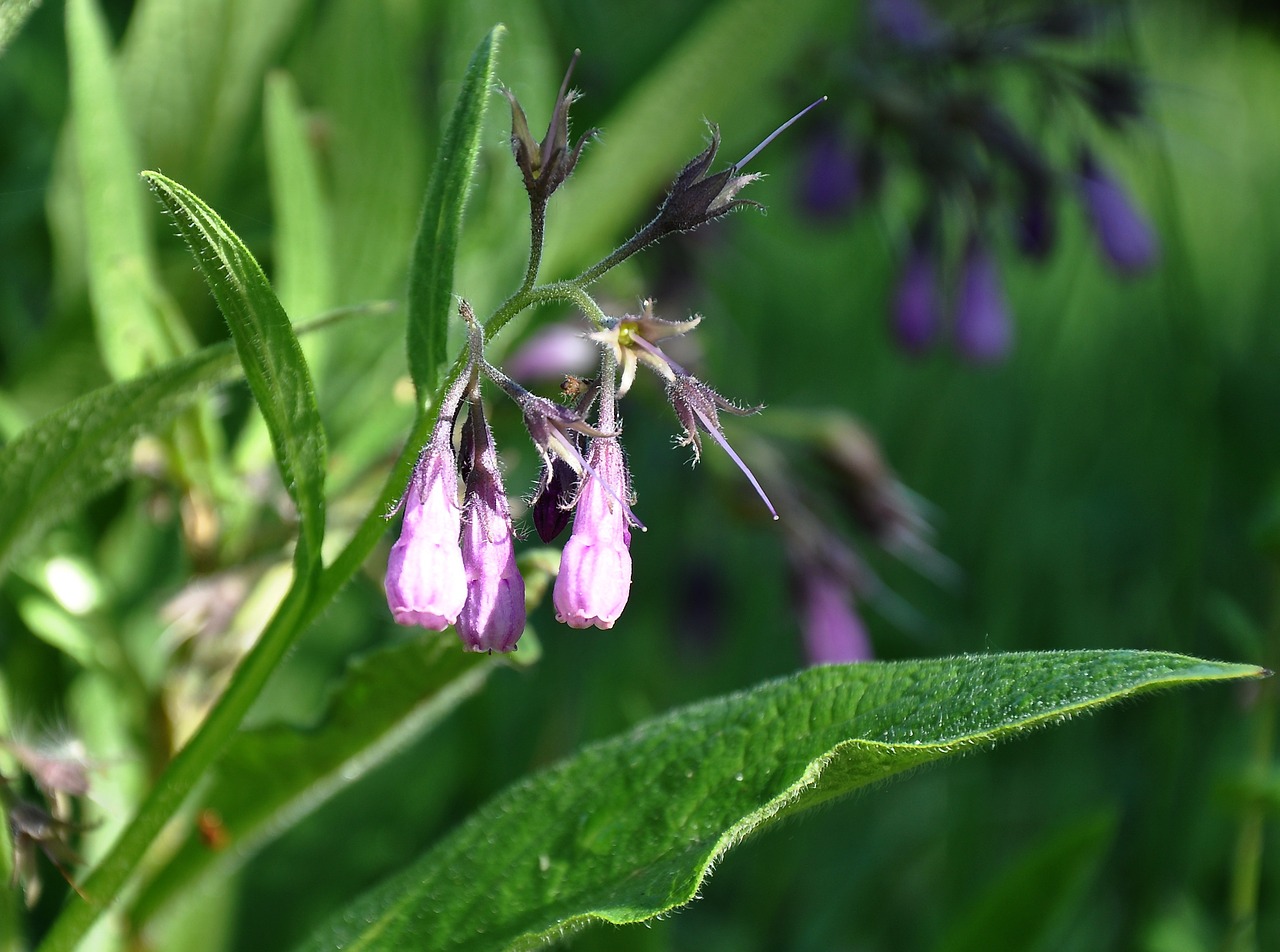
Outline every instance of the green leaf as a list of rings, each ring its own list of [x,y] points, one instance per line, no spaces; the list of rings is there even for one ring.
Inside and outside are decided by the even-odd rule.
[[[459,96],[441,142],[426,192],[411,264],[408,295],[408,363],[421,402],[435,393],[445,355],[455,259],[466,199],[480,147],[480,132],[493,80],[498,40],[504,28],[496,25],[477,46],[468,65]]]
[[[838,6],[833,0],[723,0],[711,8],[636,85],[632,94],[601,122],[605,139],[590,152],[557,197],[555,221],[572,223],[572,227],[549,229],[543,261],[547,277],[602,257],[620,233],[643,224],[635,211],[669,186],[683,165],[705,146],[704,118],[720,124],[726,145],[715,171],[728,166],[784,120],[828,90],[813,87],[805,73],[795,73],[795,66]],[[776,92],[781,78],[797,100],[778,103]],[[589,62],[593,51],[585,49],[584,64]],[[777,101],[776,114],[765,107]],[[761,159],[754,161],[754,170],[762,169]]]
[[[722,854],[755,830],[825,801],[939,759],[983,746],[1122,698],[1180,684],[1259,677],[1261,668],[1128,650],[970,656],[933,660],[819,667],[733,695],[687,707],[651,721],[506,790],[404,872],[367,894],[313,935],[308,950],[437,950],[533,948],[593,920],[628,923],[654,918],[690,901]]]
[[[232,848],[214,854],[193,829],[170,863],[153,877],[134,910],[134,921],[147,921],[172,899],[193,895],[192,882],[203,876],[225,874],[240,866],[254,851],[428,729],[479,688],[498,662],[490,656],[461,651],[453,634],[425,634],[357,660],[317,724],[305,729],[284,725],[272,725],[238,733],[215,766],[213,782],[198,804],[217,816]],[[520,651],[514,660],[527,664],[526,652]]]
[[[294,317],[320,313],[334,307],[331,221],[317,157],[310,144],[307,118],[300,102],[296,85],[288,73],[278,71],[269,75],[266,82],[264,116],[273,212],[275,223],[274,236],[275,284],[284,309]]]
[[[126,379],[192,348],[192,338],[157,280],[153,249],[147,232],[145,199],[135,177],[140,168],[120,100],[110,51],[108,30],[96,0],[68,0],[66,19],[75,148],[86,233],[89,286],[99,350],[109,372],[117,379]]]
[[[123,478],[130,470],[133,444],[142,433],[158,431],[196,403],[200,395],[216,384],[236,376],[237,366],[234,351],[229,343],[210,347],[133,379],[103,387],[82,396],[31,425],[0,450],[0,521],[0,575],[8,563],[50,523],[76,510]]]
[[[324,525],[324,499],[325,439],[306,362],[288,318],[256,260],[243,243],[216,213],[187,189],[157,172],[144,172],[144,178],[173,217],[227,322],[249,385],[266,422],[285,487],[296,504],[300,522],[299,565],[318,564]]]
[[[275,0],[269,3],[247,3],[235,0],[139,0],[133,9],[121,51],[121,75],[124,100],[150,166],[165,169],[202,194],[217,195],[236,162],[243,161],[245,138],[261,102],[264,75],[314,3],[310,0]]]
[[[1077,906],[1115,832],[1115,816],[1109,810],[1077,820],[1036,845],[1010,865],[950,927],[937,947],[937,952],[984,952],[991,949],[1015,949],[1026,952],[1059,946],[1047,944],[1070,911]]]
[[[41,0],[0,0],[0,54],[4,51],[12,40],[19,32],[29,16],[39,4]]]

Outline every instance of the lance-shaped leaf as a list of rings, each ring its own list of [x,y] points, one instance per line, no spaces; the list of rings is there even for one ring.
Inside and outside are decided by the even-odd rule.
[[[237,363],[231,344],[216,345],[132,379],[93,390],[29,426],[0,451],[0,572],[46,526],[80,507],[124,478],[130,470],[133,444],[142,433],[158,431],[195,403],[200,395],[219,382],[236,377]]]
[[[285,487],[297,507],[300,523],[299,564],[318,563],[324,524],[324,499],[325,439],[306,362],[288,318],[256,260],[245,245],[214,211],[188,190],[157,172],[144,172],[143,176],[172,216],[225,317],[249,385],[266,422]]]
[[[156,276],[154,253],[147,230],[145,193],[138,187],[136,151],[117,89],[116,73],[110,52],[108,28],[96,0],[72,0],[67,4],[66,21],[75,148],[83,205],[89,285],[99,351],[110,374],[117,379],[131,377],[191,348],[191,336]]]
[[[360,899],[315,933],[306,950],[485,950],[534,948],[588,922],[635,923],[667,912],[692,900],[717,860],[746,836],[784,817],[941,758],[982,747],[1121,698],[1182,684],[1261,676],[1257,667],[1209,662],[1178,655],[1126,650],[1011,654],[819,667],[750,690],[671,712],[513,786],[487,804],[411,867]]]
[[[192,885],[203,876],[227,874],[242,865],[254,851],[433,726],[480,687],[497,664],[515,663],[524,666],[536,662],[538,651],[522,651],[503,659],[461,651],[453,634],[424,633],[410,641],[388,647],[353,663],[345,681],[333,696],[320,720],[308,729],[278,723],[238,733],[215,766],[213,783],[198,799],[199,809],[216,820],[227,849],[212,851],[194,825],[173,859],[157,872],[135,906],[134,921],[147,921],[170,901],[201,894]]]
[[[408,364],[421,400],[435,392],[446,350],[448,320],[454,309],[451,301],[455,260],[468,188],[475,168],[487,99],[492,87],[498,40],[504,28],[496,25],[478,45],[468,65],[459,96],[442,138],[427,189],[410,267],[408,298]]]

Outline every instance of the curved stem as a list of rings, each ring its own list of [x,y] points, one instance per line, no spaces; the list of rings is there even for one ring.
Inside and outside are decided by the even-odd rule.
[[[536,200],[531,198],[530,207],[530,246],[528,263],[525,277],[519,291],[528,291],[534,287],[540,265],[544,243],[546,200]]]
[[[605,273],[654,242],[661,236],[659,232],[659,217],[655,217],[625,243],[603,259],[590,267],[568,282],[579,288],[584,288],[594,282]]]

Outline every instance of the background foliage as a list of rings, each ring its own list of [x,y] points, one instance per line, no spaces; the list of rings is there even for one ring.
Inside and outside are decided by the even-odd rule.
[[[1019,341],[1008,364],[978,372],[943,354],[908,362],[890,345],[883,313],[907,210],[890,202],[835,224],[809,220],[794,201],[806,140],[796,133],[757,160],[768,218],[746,213],[627,265],[604,285],[621,307],[654,292],[668,313],[700,311],[709,375],[727,391],[780,409],[835,404],[857,413],[882,441],[901,479],[936,506],[940,549],[963,570],[956,587],[935,586],[890,563],[877,566],[923,621],[908,631],[868,610],[877,653],[886,658],[1048,648],[1151,648],[1276,665],[1280,498],[1280,324],[1280,52],[1274,19],[1183,3],[1127,7],[1101,53],[1133,57],[1151,76],[1150,115],[1137,137],[1109,154],[1159,224],[1166,262],[1151,278],[1120,285],[1099,265],[1079,217],[1064,221],[1063,246],[1045,269],[1009,261],[1005,273]],[[183,244],[141,184],[121,195],[93,185],[125,153],[199,194],[251,246],[294,322],[339,308],[402,299],[429,164],[472,48],[495,21],[508,24],[497,74],[543,122],[565,61],[581,46],[575,128],[605,130],[551,210],[547,274],[570,273],[645,220],[671,172],[703,145],[702,115],[720,123],[731,158],[824,89],[807,69],[853,19],[843,3],[732,2],[621,4],[320,0],[103,3],[107,45],[94,46],[90,4],[44,2],[0,58],[0,440],[98,386],[226,337],[226,329]],[[1223,689],[1158,698],[874,790],[746,844],[724,862],[693,909],[643,929],[586,931],[576,948],[913,949],[972,947],[975,917],[1042,897],[1040,948],[1217,949],[1229,925],[1238,834],[1255,816],[1273,834],[1278,781],[1266,730],[1273,704],[1246,684],[1233,705]],[[612,633],[560,630],[544,605],[532,619],[544,646],[537,664],[498,670],[443,723],[335,797],[169,921],[173,948],[280,949],[304,938],[334,907],[416,856],[507,782],[674,705],[748,686],[803,664],[776,534],[668,445],[673,422],[657,398],[627,416],[631,462],[649,532],[634,544],[636,586],[625,618]],[[95,856],[176,738],[185,737],[219,679],[279,599],[292,526],[270,467],[271,441],[244,387],[230,386],[212,404],[173,406],[167,432],[135,449],[135,479],[94,500],[65,499],[66,518],[18,552],[0,587],[0,722],[69,723],[103,761],[94,796],[108,821],[85,846]],[[303,336],[328,440],[328,535],[350,533],[410,429],[413,412],[400,305]],[[378,585],[382,551],[306,634],[249,717],[254,726],[320,719],[351,656],[401,645]],[[484,314],[519,281],[527,242],[518,174],[506,149],[506,110],[491,101],[455,284]],[[67,18],[78,18],[81,68],[113,55],[125,141],[111,142],[110,93],[69,68]],[[182,617],[239,605],[215,644],[193,640]],[[140,325],[122,342],[105,337],[92,316],[114,307]],[[1280,947],[1280,909],[1262,903],[1256,947]],[[46,928],[62,897],[51,882],[32,927]],[[506,459],[513,488],[534,472],[528,452]],[[1263,854],[1262,896],[1277,889],[1275,851]],[[17,915],[0,899],[0,941],[12,941]],[[211,386],[228,368],[190,367],[192,380]]]

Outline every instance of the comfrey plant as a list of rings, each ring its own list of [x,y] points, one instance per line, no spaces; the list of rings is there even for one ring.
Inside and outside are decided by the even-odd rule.
[[[641,509],[624,448],[642,367],[669,402],[679,443],[724,465],[769,527],[769,550],[749,553],[789,567],[812,661],[869,658],[857,602],[904,615],[850,541],[854,532],[943,582],[952,568],[934,551],[923,505],[902,486],[871,438],[845,413],[769,411],[726,436],[730,415],[756,413],[722,395],[677,347],[700,323],[647,302],[609,314],[589,291],[598,277],[653,243],[747,207],[755,149],[735,165],[716,167],[720,135],[675,175],[649,224],[575,278],[541,283],[543,232],[554,196],[584,159],[591,135],[569,138],[572,92],[567,74],[540,141],[511,93],[512,147],[529,202],[532,243],[523,281],[483,322],[455,292],[459,240],[495,78],[499,26],[477,43],[438,141],[408,273],[407,354],[417,398],[409,439],[383,419],[358,421],[364,462],[351,464],[351,435],[321,413],[318,395],[337,382],[298,336],[353,315],[348,298],[285,306],[246,242],[196,193],[157,171],[143,173],[225,318],[229,339],[200,348],[160,279],[159,248],[140,223],[147,204],[128,145],[135,126],[118,93],[110,32],[94,0],[66,2],[76,187],[59,187],[49,206],[79,208],[88,227],[86,268],[109,383],[88,391],[0,443],[0,569],[14,568],[17,584],[0,591],[0,883],[0,949],[113,949],[215,947],[222,932],[239,931],[242,943],[320,951],[538,948],[592,922],[631,923],[663,918],[704,891],[710,870],[744,837],[869,785],[1147,691],[1192,683],[1257,679],[1261,669],[1153,651],[1030,651],[849,664],[826,663],[657,715],[498,792],[414,858],[401,826],[395,854],[371,850],[374,869],[322,862],[326,887],[352,891],[323,923],[309,919],[315,904],[289,901],[288,939],[261,940],[251,913],[230,930],[218,895],[263,899],[234,879],[262,845],[305,818],[322,841],[347,818],[378,825],[388,781],[415,815],[423,782],[444,802],[470,803],[476,789],[423,745],[377,778],[367,772],[430,730],[501,668],[535,663],[525,607],[546,595],[561,623],[578,628],[618,626],[629,599]],[[701,29],[678,58],[738,93],[739,63],[791,70],[820,10],[814,4],[715,4],[707,23],[734,28],[752,11],[752,30]],[[564,378],[561,401],[531,392],[518,360],[501,361],[491,339],[519,312],[553,302],[581,313],[590,362]],[[300,641],[355,627],[361,654],[324,682],[332,698],[315,719],[262,721],[301,696],[275,676]],[[540,465],[529,520],[543,541],[569,536],[558,559],[522,548],[490,411],[507,399],[521,415]],[[177,55],[166,31],[195,4],[161,4],[169,13],[130,24],[144,32],[125,61],[168,82],[194,49],[209,63],[251,35],[193,29]],[[1097,161],[1081,159],[1083,195],[1116,257],[1139,262],[1147,235]],[[277,169],[318,171],[296,89],[278,75],[268,82],[268,150]],[[966,346],[987,353],[1002,346],[990,315],[999,295],[982,245],[963,244]],[[411,60],[395,43],[344,48],[333,70],[342,94],[397,55],[407,79]],[[292,15],[325,19],[343,39],[352,24],[391,26],[389,5],[344,0]],[[207,90],[222,112],[250,114],[248,57],[232,57]],[[62,702],[77,733],[34,739],[14,730],[11,709]],[[647,143],[663,144],[672,85],[637,86]],[[192,516],[164,518],[111,492],[129,479],[182,501]],[[279,255],[319,276],[346,262],[298,227],[306,248]],[[385,236],[380,209],[355,200],[362,239],[385,240],[376,257],[399,262],[403,247]],[[208,391],[242,381],[259,413],[224,421]],[[512,698],[531,731],[559,721],[562,695]],[[315,222],[289,174],[271,177],[283,220]],[[312,892],[311,871],[296,863],[264,906]],[[398,639],[361,570],[385,565],[384,597],[396,622],[412,627]],[[68,536],[105,594],[88,599],[64,552]],[[235,509],[270,452],[272,494]],[[926,334],[936,287],[901,296]],[[223,439],[251,440],[254,466],[233,465]],[[385,561],[373,557],[397,508],[403,528]],[[366,374],[367,392],[383,411],[392,374]],[[637,629],[625,647],[661,658],[662,642]],[[165,448],[173,473],[141,452],[140,432]],[[906,16],[897,29],[936,42],[927,20]],[[408,867],[360,896],[357,884],[406,861]],[[334,136],[344,147],[386,150],[378,137]],[[1007,906],[1003,876],[978,909]],[[603,187],[580,173],[573,185],[598,203]],[[448,353],[448,327],[465,327],[465,347]],[[305,323],[306,309],[341,305],[345,311]],[[228,532],[234,522],[269,524],[267,534]],[[353,468],[380,478],[375,488],[346,479]],[[742,634],[760,642],[773,634],[748,620]],[[469,652],[433,632],[453,626]],[[77,511],[92,496],[106,503],[92,515]],[[468,744],[477,764],[496,750]],[[131,584],[104,563],[126,563]]]
[[[1084,45],[1100,33],[1103,15],[1080,5],[1027,14],[1005,14],[962,25],[946,22],[922,0],[875,0],[866,6],[865,40],[854,66],[834,65],[832,83],[850,91],[839,99],[849,107],[814,134],[799,192],[800,205],[819,218],[836,218],[880,193],[890,175],[912,178],[922,199],[911,228],[901,241],[900,269],[888,306],[892,338],[906,353],[922,354],[947,336],[960,357],[975,364],[997,363],[1010,353],[1015,339],[1013,319],[1002,289],[996,258],[1002,230],[1020,255],[1035,263],[1046,261],[1055,247],[1061,198],[1073,197],[1082,209],[1107,264],[1123,278],[1149,271],[1160,255],[1156,235],[1114,175],[1099,161],[1086,133],[1090,125],[1121,133],[1143,117],[1143,85],[1131,67],[1098,60]],[[1003,104],[1014,88],[1026,93],[1040,106],[1041,125],[1033,130],[1021,129]]]
[[[441,631],[452,624],[469,651],[514,651],[526,623],[525,586],[514,557],[515,533],[492,432],[485,418],[482,384],[488,382],[518,406],[543,465],[533,504],[535,528],[544,542],[554,541],[572,519],[573,529],[563,551],[552,597],[557,620],[575,628],[612,628],[624,609],[631,589],[631,531],[645,528],[631,508],[635,500],[623,448],[619,401],[628,394],[642,365],[659,377],[684,435],[678,439],[700,459],[704,434],[721,447],[743,472],[775,520],[777,513],[756,476],[725,438],[719,412],[745,415],[762,408],[741,408],[685,369],[662,350],[661,341],[693,331],[702,317],[673,322],[656,317],[654,301],[644,300],[638,315],[608,316],[585,289],[610,269],[671,233],[687,232],[754,203],[736,196],[759,175],[741,171],[763,147],[822,100],[815,102],[782,125],[740,161],[712,174],[721,135],[713,124],[709,145],[677,174],[655,216],[626,243],[574,279],[542,286],[537,283],[549,198],[571,175],[593,130],[570,146],[569,111],[578,94],[569,86],[576,52],[554,104],[547,132],[540,142],[533,139],[524,110],[513,93],[504,89],[512,114],[511,147],[528,196],[530,209],[530,255],[523,287],[482,327],[465,299],[457,307],[467,327],[467,344],[450,383],[439,398],[437,420],[397,508],[405,511],[401,534],[391,550],[385,580],[388,604],[397,622]],[[485,358],[486,341],[524,307],[553,299],[573,302],[595,328],[587,336],[599,346],[598,373],[588,382],[575,377],[573,405],[562,405],[530,392]],[[458,452],[453,436],[465,408]],[[466,485],[459,501],[459,475]]]

